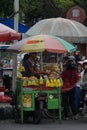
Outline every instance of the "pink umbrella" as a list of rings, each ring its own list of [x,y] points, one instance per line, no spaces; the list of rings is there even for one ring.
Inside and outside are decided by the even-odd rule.
[[[5,42],[13,40],[20,40],[21,36],[21,34],[16,32],[16,31],[12,29],[7,26],[4,25],[0,23],[0,42]]]

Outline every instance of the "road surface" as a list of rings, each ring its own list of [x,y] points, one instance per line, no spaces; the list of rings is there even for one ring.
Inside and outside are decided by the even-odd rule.
[[[25,124],[18,124],[16,123],[12,120],[0,121],[0,130],[87,130],[87,119],[72,120],[63,120],[61,124],[60,124],[58,120],[57,119],[54,123],[52,119],[42,119],[42,122],[40,124],[36,125],[31,123]]]

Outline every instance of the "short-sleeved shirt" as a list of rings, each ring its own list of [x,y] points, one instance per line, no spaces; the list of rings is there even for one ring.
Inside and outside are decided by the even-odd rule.
[[[34,63],[29,60],[27,60],[23,63],[24,69],[25,67],[25,71],[23,75],[24,76],[29,77],[33,75],[30,69],[34,67]]]

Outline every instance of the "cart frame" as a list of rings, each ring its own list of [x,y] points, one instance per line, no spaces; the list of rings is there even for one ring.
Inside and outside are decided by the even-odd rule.
[[[35,103],[35,98],[38,93],[44,93],[46,94],[47,108],[49,110],[58,110],[59,121],[60,123],[62,119],[61,114],[62,116],[61,111],[61,87],[55,87],[55,89],[53,90],[42,90],[40,85],[40,89],[38,90],[26,90],[26,88],[23,88],[23,80],[18,79],[17,82],[16,101],[16,108],[19,109],[20,115],[19,119],[22,124],[24,121],[24,111],[33,112],[35,111],[35,106],[36,108]],[[27,94],[31,95],[32,101],[31,107],[27,107],[23,106],[23,94]],[[50,98],[50,95],[56,95],[56,97],[52,98]],[[55,118],[55,111],[54,114],[53,121]]]

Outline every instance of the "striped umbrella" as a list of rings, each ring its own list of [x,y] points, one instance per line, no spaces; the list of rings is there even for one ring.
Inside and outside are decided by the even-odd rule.
[[[13,51],[26,52],[42,52],[46,51],[56,53],[63,53],[70,52],[74,52],[76,49],[73,45],[66,41],[58,37],[49,35],[35,35],[37,36],[33,36],[23,39],[20,41],[14,44],[10,47],[8,49]]]

